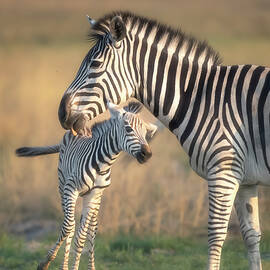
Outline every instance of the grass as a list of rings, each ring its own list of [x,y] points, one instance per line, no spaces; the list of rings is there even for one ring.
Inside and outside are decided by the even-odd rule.
[[[149,236],[141,237],[122,235],[97,237],[96,244],[96,262],[97,270],[127,270],[152,269],[163,270],[172,269],[182,270],[204,269],[207,263],[207,242],[205,238],[180,238],[161,236]],[[52,236],[42,240],[40,246],[33,248],[32,244],[25,241],[6,234],[0,234],[0,269],[3,270],[13,269],[28,270],[36,269],[38,262],[44,258],[49,247],[53,244],[56,237]],[[248,262],[246,256],[245,249],[242,242],[239,238],[233,238],[227,240],[223,249],[221,270],[242,270],[248,268]],[[270,265],[270,255],[269,251],[270,243],[270,235],[266,235],[263,240],[261,247],[263,269],[269,269]],[[51,265],[50,270],[56,270],[60,266],[63,253],[62,248],[56,259]],[[87,265],[87,254],[85,253],[81,257],[80,269],[86,269]]]

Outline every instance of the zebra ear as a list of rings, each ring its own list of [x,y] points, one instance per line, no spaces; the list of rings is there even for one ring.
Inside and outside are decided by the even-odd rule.
[[[91,27],[92,28],[96,23],[97,22],[93,19],[91,19],[87,14],[86,16]]]
[[[123,109],[116,105],[110,102],[107,102],[107,106],[111,116],[111,118],[115,118],[114,119],[121,117],[119,116],[122,115],[123,111]]]
[[[149,140],[153,137],[156,132],[158,128],[157,126],[151,123],[147,123],[146,127],[147,129],[146,139]]]
[[[134,113],[135,114],[139,113],[142,109],[143,108],[142,104],[141,104],[138,102],[130,102],[126,107],[125,105],[124,110],[128,112]]]
[[[126,35],[126,27],[120,16],[116,16],[111,20],[110,25],[110,29],[111,35],[114,41],[117,42],[121,41]]]

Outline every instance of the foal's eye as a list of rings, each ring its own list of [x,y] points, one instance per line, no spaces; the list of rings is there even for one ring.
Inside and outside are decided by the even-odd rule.
[[[126,132],[130,133],[131,132],[134,130],[129,126],[125,126]]]
[[[94,68],[98,68],[103,64],[101,62],[94,60],[93,62],[92,60],[91,67]]]

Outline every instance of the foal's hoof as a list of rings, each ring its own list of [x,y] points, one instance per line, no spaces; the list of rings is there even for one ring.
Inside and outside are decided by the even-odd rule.
[[[37,268],[37,270],[47,270],[48,268],[48,263],[42,262],[40,263],[39,264]]]

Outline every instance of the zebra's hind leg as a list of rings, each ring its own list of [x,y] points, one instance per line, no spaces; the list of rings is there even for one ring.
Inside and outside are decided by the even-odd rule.
[[[208,181],[209,205],[208,232],[208,270],[216,270],[220,269],[220,263],[222,247],[227,234],[228,223],[229,221],[235,197],[239,186],[238,182],[233,179],[228,175],[231,175],[231,171],[222,175],[214,175],[214,178],[209,176]]]
[[[102,196],[104,189],[98,189],[100,190],[96,190],[96,192],[94,200],[92,202],[93,206],[91,210],[91,216],[90,225],[88,231],[88,239],[90,244],[89,251],[89,255],[88,270],[95,270],[95,257],[94,255],[95,239],[98,228],[98,219],[97,219],[101,201]]]
[[[72,240],[74,235],[75,229],[75,222],[72,230],[69,235],[68,235],[66,239],[65,248],[64,259],[62,264],[61,269],[68,269],[69,257],[71,245]]]
[[[63,199],[65,203],[64,219],[58,239],[53,248],[49,250],[49,251],[45,260],[38,265],[37,270],[47,270],[51,262],[55,259],[59,249],[61,246],[63,242],[74,229],[75,223],[75,207],[78,196],[78,192],[74,190],[66,189],[68,190],[65,190],[63,195]],[[64,270],[68,270],[68,265],[63,264],[61,269]]]
[[[94,255],[95,239],[98,227],[98,219],[97,221],[98,209],[96,208],[95,207],[93,215],[91,216],[90,225],[88,232],[88,239],[90,244],[89,251],[89,255],[88,270],[95,270],[95,257]]]
[[[235,207],[238,217],[240,225],[241,233],[248,251],[249,266],[250,270],[261,270],[262,268],[259,248],[261,235],[259,220],[258,205],[258,185],[253,185],[251,186],[240,186],[235,202]]]

